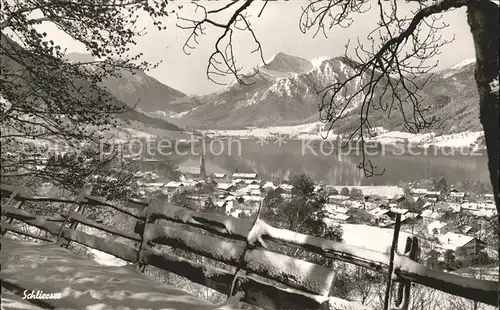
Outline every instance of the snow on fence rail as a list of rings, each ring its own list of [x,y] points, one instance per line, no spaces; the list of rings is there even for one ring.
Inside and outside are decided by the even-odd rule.
[[[2,215],[42,229],[69,242],[73,241],[115,256],[124,260],[142,265],[149,265],[173,272],[190,280],[226,294],[230,291],[235,276],[228,270],[192,261],[155,248],[153,244],[163,244],[178,248],[237,267],[240,259],[244,254],[245,270],[251,273],[238,277],[237,287],[246,294],[242,301],[267,309],[325,309],[329,301],[328,296],[336,271],[271,251],[261,245],[269,241],[304,249],[322,256],[344,261],[388,274],[390,257],[386,254],[333,241],[276,228],[259,219],[254,225],[248,220],[201,212],[196,212],[157,201],[146,202],[138,200],[129,200],[125,205],[109,202],[99,197],[84,195],[76,199],[63,199],[56,197],[42,197],[30,195],[26,190],[1,184],[1,195],[17,202],[15,206],[2,205]],[[455,295],[492,305],[497,305],[500,285],[494,281],[472,279],[435,270],[418,263],[405,256],[394,253],[393,272],[396,281],[403,283],[413,282]],[[72,211],[53,217],[33,215],[19,209],[24,201],[50,201],[81,205],[99,205],[109,207],[135,218],[137,222],[134,233],[125,232],[85,218],[82,214]],[[140,243],[138,249],[76,230],[78,223],[98,229]],[[2,223],[2,233],[8,230],[48,241],[50,239],[22,231],[10,223]],[[163,224],[168,221],[203,229],[211,234],[202,234]],[[341,301],[342,306],[349,306],[349,302]],[[245,251],[247,242],[253,246]],[[65,227],[65,223],[72,223],[70,228]]]

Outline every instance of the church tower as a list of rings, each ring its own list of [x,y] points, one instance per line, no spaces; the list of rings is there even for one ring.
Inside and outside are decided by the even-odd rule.
[[[206,179],[207,176],[206,171],[205,163],[204,154],[201,155],[200,164],[200,176],[202,179]]]

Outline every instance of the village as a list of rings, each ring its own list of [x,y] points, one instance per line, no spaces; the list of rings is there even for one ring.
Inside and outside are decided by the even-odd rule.
[[[471,193],[460,191],[451,186],[446,193],[428,188],[416,182],[409,182],[405,188],[398,186],[339,186],[320,183],[315,184],[314,191],[327,197],[323,212],[323,221],[328,225],[343,225],[343,227],[370,227],[369,231],[350,229],[352,236],[346,236],[350,242],[362,246],[364,237],[359,235],[393,231],[383,228],[390,228],[394,226],[397,214],[401,217],[402,229],[403,233],[419,235],[429,242],[424,257],[442,262],[450,259],[455,261],[466,260],[477,265],[482,258],[490,262],[498,260],[494,245],[487,242],[495,238],[491,223],[496,214],[496,210],[492,194],[475,195],[471,199]],[[171,204],[174,196],[184,193],[185,198],[202,207],[209,199],[221,213],[238,218],[252,218],[269,192],[279,193],[284,200],[292,198],[293,186],[288,179],[283,180],[278,184],[264,179],[254,172],[215,173],[207,174],[203,156],[198,165],[179,166],[180,178],[158,183],[159,175],[154,172],[137,172],[135,176],[141,179],[136,183],[141,187],[140,194],[144,197],[155,197]],[[389,244],[391,235],[383,234]]]

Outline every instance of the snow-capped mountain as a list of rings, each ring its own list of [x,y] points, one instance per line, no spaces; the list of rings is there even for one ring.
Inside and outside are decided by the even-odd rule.
[[[355,73],[353,68],[347,64],[343,58],[333,58],[314,63],[305,59],[281,53],[277,53],[267,63],[249,72],[249,77],[244,80],[247,85],[234,83],[224,90],[208,95],[195,98],[198,108],[187,113],[180,118],[180,122],[186,126],[202,128],[241,128],[252,126],[291,125],[317,121],[318,117],[318,103],[322,101],[318,91],[328,85],[351,76]],[[360,79],[351,82],[348,88],[353,89],[359,87]]]
[[[269,75],[277,77],[288,77],[309,71],[314,68],[313,67],[312,63],[305,59],[288,55],[280,52],[281,53],[276,54],[270,59],[266,61],[266,65],[261,65],[259,68],[261,72],[265,72]]]
[[[253,76],[244,80],[249,86],[234,83],[223,90],[212,94],[191,99],[190,110],[185,109],[185,114],[174,121],[184,126],[202,129],[240,129],[248,127],[290,126],[317,122],[319,117],[319,105],[322,99],[317,91],[325,87],[347,79],[356,73],[350,62],[341,57],[327,58],[319,58],[312,61],[278,52],[264,65],[250,71]],[[473,72],[474,60],[465,60],[450,69],[435,73],[419,93],[423,100],[422,107],[429,110],[425,114],[429,119],[435,115],[440,120],[433,130],[443,133],[450,133],[464,131],[477,131],[481,129],[478,117],[478,97]],[[388,130],[397,130],[404,131],[404,121],[399,111],[392,111],[391,115],[381,110],[372,110],[369,115],[371,126],[376,127],[383,127]],[[354,122],[359,122],[359,102],[354,101],[344,113],[345,117],[337,122],[335,128],[340,133],[352,131]],[[347,93],[351,93],[359,89],[367,77],[352,80],[347,88]]]
[[[278,53],[265,62],[267,63],[251,70],[245,81],[248,85],[243,85],[235,82],[222,90],[208,95],[189,97],[163,84],[142,72],[134,74],[125,71],[120,78],[110,79],[104,83],[111,94],[131,106],[137,104],[138,110],[143,111],[150,116],[159,117],[175,124],[193,129],[242,129],[249,127],[293,126],[319,122],[319,108],[322,98],[317,92],[325,87],[347,79],[356,73],[351,62],[341,57],[322,57],[310,61],[302,58],[282,53]],[[473,72],[475,60],[467,59],[446,70],[435,73],[419,94],[423,100],[422,107],[429,109],[425,113],[428,119],[436,117],[440,120],[432,130],[438,134],[448,134],[466,131],[481,131],[478,115],[478,97]],[[403,118],[397,109],[390,114],[381,110],[372,110],[369,114],[370,124],[374,127],[380,127],[390,131],[405,131]],[[338,133],[351,132],[359,121],[359,102],[354,101],[343,113],[344,117],[335,124],[334,131]],[[367,76],[351,81],[347,88],[347,94],[359,90]],[[71,56],[77,61],[89,61],[88,55],[75,54]],[[409,105],[404,109],[412,109]]]

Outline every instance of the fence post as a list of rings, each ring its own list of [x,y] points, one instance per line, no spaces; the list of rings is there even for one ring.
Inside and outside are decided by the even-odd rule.
[[[147,245],[147,241],[144,236],[146,232],[147,226],[148,223],[150,219],[150,215],[148,214],[147,209],[151,203],[151,201],[150,201],[148,206],[145,210],[145,214],[146,214],[144,221],[144,226],[143,230],[141,234],[141,242],[140,242],[137,254],[136,262],[136,266],[139,271],[144,272],[147,264],[143,264],[142,259],[143,261],[143,250]],[[159,222],[156,218],[155,223]]]
[[[390,310],[408,310],[410,299],[411,287],[412,281],[402,279],[399,283],[396,298],[396,307]],[[419,245],[417,236],[409,237],[408,236],[405,248],[405,256],[407,256],[414,261],[418,261]]]
[[[401,225],[401,214],[397,214],[396,216],[396,220],[394,229],[394,233],[392,243],[390,254],[389,268],[388,277],[387,287],[384,302],[384,310],[388,310],[392,295],[391,293],[392,289],[392,282],[394,266],[394,259],[395,253],[397,249],[399,233]]]
[[[72,221],[71,217],[73,210],[72,212],[71,207],[59,230],[56,242],[62,247],[68,248],[71,242],[70,240],[65,240],[61,241],[61,237],[62,237],[65,226],[67,222],[70,222],[71,224],[69,228],[70,230],[74,230],[77,228],[78,222]],[[86,184],[76,200],[77,202],[77,206],[75,212],[84,215],[85,207],[84,203],[87,195],[90,195],[93,187],[93,185]]]
[[[240,290],[236,287],[239,285],[238,282],[239,278],[246,276],[246,272],[245,267],[246,263],[245,260],[245,256],[250,246],[251,246],[249,240],[251,234],[259,220],[262,210],[264,204],[262,200],[261,201],[258,210],[249,232],[248,231],[248,236],[245,245],[244,251],[241,256],[236,270],[234,274],[232,283],[230,289],[228,293],[228,298],[230,298]]]

